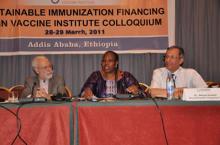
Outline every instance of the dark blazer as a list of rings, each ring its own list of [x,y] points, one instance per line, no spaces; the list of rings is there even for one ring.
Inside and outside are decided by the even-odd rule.
[[[49,80],[48,93],[50,94],[57,95],[58,93],[63,94],[67,93],[65,91],[65,83],[63,78],[59,76],[54,76]],[[36,76],[32,77],[29,77],[25,80],[25,84],[24,85],[25,89],[23,91],[21,96],[22,98],[26,98],[27,96],[32,94],[32,89],[34,89],[33,91],[33,95],[37,94],[36,93],[37,88],[41,87],[40,86],[40,83],[38,77]]]

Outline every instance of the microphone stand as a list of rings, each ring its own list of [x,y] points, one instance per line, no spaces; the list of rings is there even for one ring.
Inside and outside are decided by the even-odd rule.
[[[116,94],[113,95],[113,97],[116,97],[117,92],[118,92],[117,88],[117,84],[118,74],[118,67],[116,65],[115,70],[115,88]]]
[[[34,90],[37,83],[35,82],[34,81],[31,92],[31,97],[34,98]]]

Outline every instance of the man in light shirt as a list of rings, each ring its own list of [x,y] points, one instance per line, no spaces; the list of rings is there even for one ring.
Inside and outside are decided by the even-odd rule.
[[[29,97],[43,97],[49,99],[47,100],[51,100],[51,96],[57,96],[55,95],[60,94],[64,95],[66,93],[65,90],[65,84],[63,78],[59,76],[55,76],[53,73],[53,68],[51,63],[46,56],[36,56],[32,61],[32,67],[35,74],[35,76],[27,78],[24,85],[25,89],[24,89],[22,94],[22,98]]]
[[[176,46],[170,46],[172,47],[168,47],[164,59],[165,67],[159,68],[154,70],[152,79],[151,84],[151,95],[154,96],[165,96],[166,98],[166,80],[169,73],[171,73],[173,76],[174,81],[176,89],[175,88],[174,96],[178,97],[181,96],[183,88],[205,88],[208,86],[196,70],[188,68],[185,68],[181,67],[184,61],[184,52],[183,48]]]

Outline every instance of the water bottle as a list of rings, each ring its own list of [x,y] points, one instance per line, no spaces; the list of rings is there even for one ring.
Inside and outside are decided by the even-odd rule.
[[[172,76],[169,72],[167,78],[166,83],[167,97],[168,100],[172,100],[174,93],[175,88],[174,87],[174,81]]]

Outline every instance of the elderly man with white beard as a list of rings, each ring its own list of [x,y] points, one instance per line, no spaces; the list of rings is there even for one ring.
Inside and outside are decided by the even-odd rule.
[[[53,67],[51,63],[47,57],[43,56],[36,56],[32,61],[32,67],[35,74],[35,76],[29,77],[26,80],[24,86],[25,88],[22,93],[22,98],[39,97],[43,97],[49,100],[51,100],[51,96],[57,96],[55,95],[60,94],[64,95],[65,93],[65,86],[64,79],[61,77],[53,74]]]

